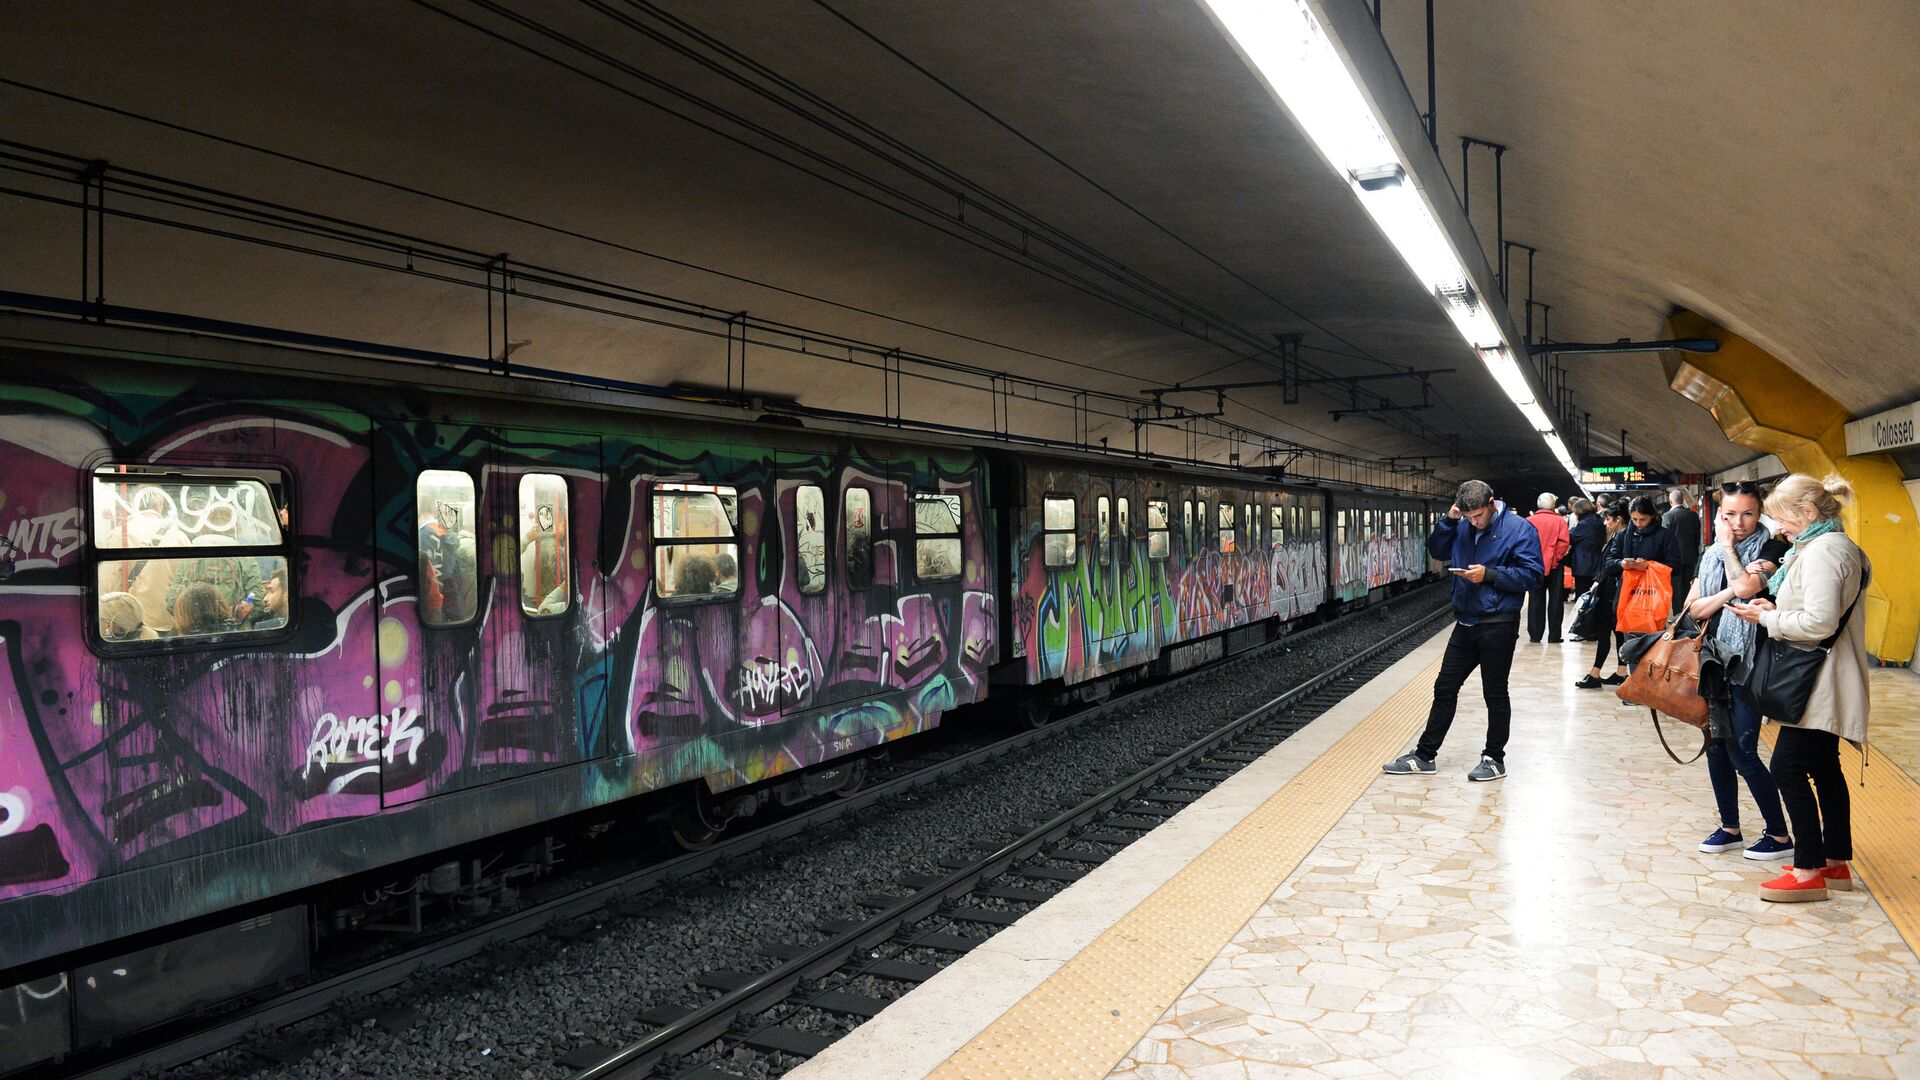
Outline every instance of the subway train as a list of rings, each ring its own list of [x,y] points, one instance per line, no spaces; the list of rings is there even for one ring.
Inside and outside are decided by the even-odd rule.
[[[771,414],[601,386],[142,331],[81,339],[70,327],[1,346],[0,445],[0,1073],[107,1042],[166,1018],[304,973],[327,934],[403,912],[423,896],[480,897],[491,869],[447,854],[594,813],[639,806],[678,842],[696,847],[756,808],[849,790],[874,752],[989,697],[1042,721],[1050,709],[1250,647],[1319,612],[1376,598],[1435,572],[1421,541],[1443,503],[1074,450],[1026,449],[831,417]]]

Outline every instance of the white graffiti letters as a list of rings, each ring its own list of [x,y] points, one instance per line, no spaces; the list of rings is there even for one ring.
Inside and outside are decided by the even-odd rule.
[[[329,791],[337,793],[353,778],[377,767],[379,762],[393,763],[402,752],[408,765],[415,764],[425,733],[416,726],[419,716],[415,710],[403,706],[394,708],[391,714],[368,717],[350,716],[343,721],[329,711],[318,718],[308,746],[302,778],[308,777],[317,765],[323,775],[333,766],[360,765],[330,782]]]
[[[53,513],[30,517],[19,517],[7,527],[6,537],[27,560],[45,560],[47,564],[57,564],[79,547],[82,539],[80,528],[80,509],[75,507]]]
[[[736,694],[743,707],[751,710],[778,706],[782,692],[796,698],[804,697],[811,689],[812,675],[806,668],[794,663],[782,664],[768,659],[741,665],[739,684]]]

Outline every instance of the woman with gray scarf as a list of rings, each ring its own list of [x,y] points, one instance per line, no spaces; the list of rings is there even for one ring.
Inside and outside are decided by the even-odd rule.
[[[1745,847],[1745,859],[1761,860],[1791,857],[1793,850],[1778,787],[1756,752],[1762,716],[1740,693],[1750,672],[1756,641],[1756,626],[1722,612],[1726,604],[1759,596],[1789,545],[1773,537],[1760,521],[1761,504],[1758,488],[1751,483],[1723,484],[1714,544],[1703,552],[1684,610],[1704,631],[1701,692],[1708,700],[1712,740],[1705,755],[1720,817],[1720,827],[1698,846],[1701,852],[1720,853]],[[1736,774],[1743,779],[1761,811],[1767,834],[1748,846],[1739,825]]]

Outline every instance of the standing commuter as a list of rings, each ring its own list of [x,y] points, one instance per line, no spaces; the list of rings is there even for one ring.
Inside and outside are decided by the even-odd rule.
[[[1696,573],[1702,549],[1701,539],[1702,527],[1699,515],[1691,508],[1689,495],[1683,488],[1675,487],[1668,492],[1670,506],[1663,518],[1663,527],[1673,534],[1676,546],[1675,552],[1680,561],[1672,566],[1673,612],[1678,614]]]
[[[1679,589],[1681,549],[1671,530],[1664,528],[1653,499],[1647,496],[1636,496],[1628,504],[1629,527],[1615,535],[1609,546],[1606,564],[1609,571],[1617,577],[1625,570],[1643,570],[1655,562],[1666,566],[1675,595],[1684,600],[1686,593]]]
[[[1764,627],[1770,637],[1807,649],[1833,638],[1799,722],[1780,724],[1770,768],[1786,807],[1795,840],[1793,864],[1782,876],[1759,885],[1763,901],[1825,900],[1829,890],[1851,890],[1850,792],[1837,756],[1841,738],[1860,746],[1866,742],[1870,698],[1864,637],[1865,613],[1856,609],[1872,569],[1864,553],[1846,534],[1840,518],[1843,502],[1852,500],[1852,488],[1837,475],[1821,481],[1801,473],[1783,479],[1765,501],[1765,510],[1793,540],[1781,566],[1767,584],[1777,600],[1728,605],[1738,619]]]
[[[1607,533],[1600,514],[1593,502],[1577,497],[1569,502],[1576,519],[1569,533],[1568,565],[1574,574],[1576,595],[1583,594],[1592,587],[1601,567],[1602,555],[1607,538]]]
[[[1512,722],[1508,678],[1517,641],[1522,598],[1540,583],[1543,573],[1538,531],[1495,499],[1490,486],[1476,479],[1460,484],[1448,513],[1437,521],[1426,545],[1431,557],[1445,561],[1453,576],[1451,597],[1456,619],[1436,681],[1428,722],[1416,748],[1382,767],[1389,774],[1434,774],[1436,756],[1455,716],[1459,693],[1468,675],[1479,668],[1488,717],[1487,739],[1478,765],[1468,773],[1468,779],[1480,783],[1505,777],[1504,751]]]
[[[1715,533],[1718,540],[1703,553],[1693,590],[1686,599],[1685,610],[1702,628],[1704,647],[1700,676],[1700,694],[1708,700],[1711,739],[1705,754],[1719,816],[1719,827],[1698,847],[1701,852],[1718,853],[1745,848],[1745,857],[1754,860],[1792,858],[1793,849],[1777,786],[1757,750],[1763,715],[1743,694],[1752,671],[1757,642],[1756,626],[1727,613],[1727,604],[1764,596],[1767,581],[1789,547],[1784,540],[1772,537],[1760,522],[1761,498],[1754,483],[1727,483]],[[1748,845],[1740,824],[1737,779],[1744,779],[1765,824],[1765,836]]]
[[[1549,644],[1561,644],[1564,609],[1564,574],[1562,564],[1568,551],[1570,531],[1566,522],[1556,510],[1557,496],[1543,492],[1537,499],[1537,510],[1527,519],[1538,534],[1538,542],[1544,565],[1544,579],[1530,591],[1527,606],[1527,630],[1530,643],[1540,643],[1544,623]]]
[[[1627,509],[1616,502],[1607,506],[1600,515],[1608,538],[1599,561],[1596,580],[1598,587],[1597,604],[1605,610],[1598,624],[1603,628],[1598,636],[1594,663],[1587,675],[1573,685],[1580,689],[1595,689],[1624,683],[1628,673],[1623,659],[1617,660],[1616,670],[1612,675],[1603,677],[1603,671],[1611,649],[1615,650],[1624,643],[1624,635],[1613,629],[1615,608],[1620,584],[1620,575],[1613,567],[1621,537],[1630,527]]]

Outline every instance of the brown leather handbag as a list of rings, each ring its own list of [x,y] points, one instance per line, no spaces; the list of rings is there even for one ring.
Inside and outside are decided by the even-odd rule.
[[[1621,700],[1649,707],[1661,743],[1671,758],[1681,764],[1689,764],[1704,754],[1710,740],[1708,701],[1699,694],[1703,636],[1676,637],[1674,624],[1670,624],[1664,633],[1639,659],[1629,677],[1615,692]],[[1660,726],[1661,713],[1699,729],[1702,735],[1701,750],[1692,757],[1683,761],[1673,752]]]

